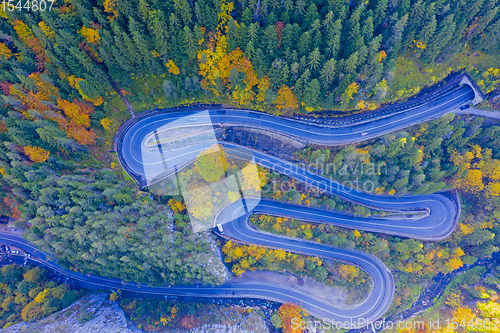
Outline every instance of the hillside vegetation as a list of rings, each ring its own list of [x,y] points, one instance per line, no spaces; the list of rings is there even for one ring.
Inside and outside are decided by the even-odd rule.
[[[454,70],[466,69],[486,92],[496,89],[500,80],[499,60],[500,14],[498,0],[398,0],[345,1],[341,0],[242,0],[238,2],[223,0],[138,0],[57,0],[50,10],[29,11],[7,5],[0,7],[0,213],[20,219],[19,226],[26,228],[25,237],[73,270],[110,276],[153,284],[201,282],[211,284],[221,283],[221,277],[206,270],[210,244],[202,234],[192,234],[187,224],[190,218],[178,208],[173,222],[165,208],[168,198],[156,198],[140,191],[117,163],[116,156],[109,153],[113,136],[121,124],[133,114],[149,109],[195,102],[217,102],[253,108],[279,115],[291,115],[323,109],[372,109],[383,103],[404,99],[419,92],[424,86],[438,81]],[[482,193],[492,208],[498,194],[498,179],[490,177],[490,169],[499,157],[493,146],[496,127],[483,134],[492,140],[475,140],[480,122],[452,122],[446,118],[416,132],[388,136],[375,146],[363,147],[359,154],[349,147],[331,158],[384,160],[400,158],[389,174],[374,178],[380,192],[394,194],[425,193],[456,185],[467,193]],[[416,241],[381,240],[376,249],[386,257],[386,247],[398,251],[404,260],[392,266],[408,273],[421,271],[429,278],[436,267],[445,272],[498,250],[494,225],[488,220],[484,226],[465,221],[446,253],[424,258]],[[330,238],[333,244],[363,242],[372,244],[379,238],[343,233],[351,242]],[[416,276],[404,275],[405,290],[409,293]],[[488,218],[498,218],[498,214],[488,210]],[[311,235],[318,237],[319,226]],[[324,269],[317,272],[326,278]]]

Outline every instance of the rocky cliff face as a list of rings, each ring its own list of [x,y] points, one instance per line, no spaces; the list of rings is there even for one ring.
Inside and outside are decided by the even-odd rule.
[[[133,323],[128,321],[123,311],[116,302],[109,301],[106,294],[93,294],[85,296],[67,308],[37,322],[29,324],[25,323],[20,323],[0,331],[4,333],[53,333],[57,332],[64,333],[138,333],[148,332],[137,328]],[[172,329],[167,326],[160,332],[179,333],[269,333],[265,323],[261,317],[254,311],[248,314],[241,314],[237,311],[227,311],[228,315],[222,315],[223,319],[213,323],[207,323],[189,330],[182,330]],[[221,313],[225,313],[224,309],[221,309]]]

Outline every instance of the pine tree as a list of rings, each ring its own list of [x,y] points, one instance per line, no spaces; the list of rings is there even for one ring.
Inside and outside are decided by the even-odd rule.
[[[134,5],[135,4],[130,1],[126,0],[116,0],[116,4],[118,9],[118,12],[122,15],[132,18],[136,18],[137,12],[137,11]]]
[[[319,28],[320,27],[319,20],[317,20],[318,26],[316,29],[313,28],[311,32],[312,37],[311,42],[311,49],[319,48],[323,46],[322,40],[322,36],[321,32]],[[314,26],[314,22],[313,25]]]
[[[309,32],[307,31],[303,33],[298,43],[299,56],[301,57],[310,53],[310,43],[311,37]]]
[[[255,45],[259,45],[258,44],[260,41],[260,25],[257,23],[252,23],[248,28],[247,34],[248,38],[248,40],[252,42],[254,46]]]
[[[138,59],[140,59],[133,43],[130,39],[127,34],[122,31],[118,24],[113,24],[115,45],[118,46],[119,52],[115,52],[115,57],[119,63],[121,61],[116,57],[122,55],[128,62],[132,64],[136,63]]]
[[[279,45],[279,40],[274,26],[270,25],[264,31],[263,37],[263,41],[265,44],[265,48],[267,52],[267,53],[271,59],[274,59],[276,55],[276,51]]]
[[[168,46],[169,36],[169,32],[165,20],[164,14],[161,10],[157,10],[150,13],[150,17],[151,23],[150,22],[152,32],[154,39],[155,49],[163,55],[167,55],[169,50]]]
[[[299,101],[303,101],[304,93],[304,91],[301,78],[300,78],[298,79],[297,79],[294,85],[293,90],[294,95],[296,96]]]
[[[174,8],[179,17],[181,17],[184,23],[184,25],[188,25],[192,22],[192,18],[191,9],[187,1],[188,0],[174,0]]]
[[[423,22],[425,13],[425,5],[422,0],[420,0],[414,4],[412,9],[409,15],[409,19],[407,28],[405,30],[404,36],[402,39],[402,49],[406,51],[414,41],[417,34],[419,32]]]
[[[358,52],[354,52],[346,61],[345,64],[345,72],[351,74],[353,74],[356,70],[358,62]]]
[[[435,4],[431,3],[427,9],[426,12],[426,22],[417,37],[417,41],[421,41],[424,45],[427,45],[431,38],[433,37],[436,30],[437,24],[436,18],[434,13],[435,9]]]
[[[321,31],[326,32],[330,29],[332,29],[335,23],[335,16],[333,12],[331,11],[329,11],[326,15],[322,23],[323,27]]]
[[[456,25],[454,21],[454,14],[449,14],[440,22],[439,26],[438,31],[428,46],[428,47],[424,52],[422,57],[423,61],[429,63],[433,63],[435,59],[453,37],[455,32]]]
[[[359,7],[358,9],[353,12],[349,20],[348,28],[348,32],[345,36],[344,48],[343,49],[344,58],[348,58],[352,54],[360,49],[364,45],[363,36],[361,32],[360,23],[360,17],[363,7]]]
[[[363,26],[363,30],[362,32],[364,43],[368,45],[372,41],[373,37],[374,28],[373,23],[373,18],[372,16],[368,16]]]
[[[177,36],[180,31],[181,27],[181,24],[177,16],[173,13],[172,12],[169,18],[169,28],[171,32]]]
[[[399,16],[401,17],[405,15],[410,13],[411,5],[411,0],[403,0],[403,1],[400,7],[399,12]]]
[[[325,54],[329,57],[336,59],[339,51],[341,38],[341,31],[342,27],[340,19],[335,22],[335,23],[333,27],[327,31],[326,43]]]
[[[196,58],[196,57],[198,50],[197,43],[194,38],[193,33],[192,35],[191,30],[188,26],[184,26],[184,39],[186,51],[186,53],[191,60],[197,59]]]
[[[463,3],[459,3],[461,6],[460,14],[456,13],[457,15],[457,29],[460,34],[464,32],[469,25],[471,21],[479,12],[485,1],[486,0],[471,0]],[[486,3],[494,1],[486,1]]]
[[[483,49],[488,49],[495,46],[498,46],[500,42],[500,20],[497,20],[494,24],[490,24],[490,26],[486,29],[484,33],[482,34],[475,40],[473,42],[474,49],[478,50]]]
[[[307,85],[305,91],[304,99],[304,103],[308,106],[316,106],[319,100],[320,96],[320,84],[318,80],[317,79],[316,79],[311,80]]]
[[[151,22],[151,17],[150,17],[152,10],[146,0],[139,0],[139,5],[138,7],[140,16],[143,22],[147,23],[149,29]]]
[[[245,49],[245,54],[249,59],[253,61],[255,54],[256,51],[255,50],[254,45],[252,41],[249,41]]]
[[[323,88],[327,89],[331,84],[332,83],[336,73],[336,60],[332,58],[326,62],[325,63],[321,71],[321,82],[323,86]]]
[[[377,27],[381,24],[382,24],[386,17],[386,13],[388,8],[388,0],[378,0],[378,1],[374,14],[374,22],[376,27]]]
[[[305,27],[308,29],[310,29],[312,24],[315,20],[319,19],[319,15],[317,6],[313,3],[312,2],[309,6],[305,15],[304,18]]]
[[[200,6],[200,2],[195,2],[194,7],[194,16],[197,23],[199,23],[203,24],[203,20],[202,11]]]
[[[321,62],[321,54],[318,47],[310,53],[308,59],[308,63],[307,63],[309,70],[310,68],[312,72],[316,71],[319,67]]]
[[[148,40],[139,29],[139,24],[134,20],[130,18],[129,25],[129,29],[135,45],[135,49],[143,56],[139,59],[142,59],[146,70],[152,68],[152,64],[153,60],[149,49]]]
[[[281,44],[286,50],[286,48],[291,49],[295,49],[297,45],[298,34],[300,30],[300,28],[297,23],[292,25],[290,24],[286,24],[282,32],[282,37]]]
[[[408,18],[408,14],[406,14],[399,20],[398,21],[393,28],[393,35],[391,39],[392,48],[392,52],[397,55],[399,53],[401,46],[401,41],[405,27],[406,27]]]
[[[500,9],[500,6],[497,6],[488,11],[480,18],[476,28],[474,29],[468,38],[472,40],[477,36],[481,34],[484,30],[496,16]]]
[[[240,44],[240,41],[239,28],[237,25],[235,20],[231,18],[228,25],[228,51],[231,52],[235,50]]]

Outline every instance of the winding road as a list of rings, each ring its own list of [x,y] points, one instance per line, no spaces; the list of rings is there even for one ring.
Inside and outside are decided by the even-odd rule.
[[[442,240],[453,232],[460,214],[460,204],[454,192],[445,192],[428,195],[395,197],[368,193],[342,185],[292,163],[255,150],[229,143],[220,142],[230,154],[253,161],[260,165],[356,203],[378,209],[411,214],[422,213],[419,220],[407,219],[361,218],[325,210],[289,204],[267,199],[243,198],[227,206],[217,215],[215,224],[224,219],[223,234],[214,229],[221,237],[243,243],[256,244],[273,248],[355,264],[368,273],[373,282],[372,291],[365,301],[354,309],[340,309],[296,291],[258,283],[228,283],[215,287],[198,286],[150,287],[133,283],[124,283],[120,280],[80,274],[62,270],[56,263],[48,261],[45,254],[35,249],[22,238],[0,233],[0,241],[14,245],[33,253],[35,259],[64,274],[81,281],[99,286],[146,293],[172,295],[190,295],[212,297],[246,297],[261,298],[282,302],[298,302],[310,313],[319,318],[342,322],[345,328],[363,327],[366,321],[373,321],[383,316],[391,304],[394,292],[394,279],[389,269],[375,256],[355,250],[341,249],[317,243],[257,231],[248,224],[249,217],[256,213],[292,217],[296,219],[325,223],[363,230],[404,236],[424,240]],[[473,100],[475,92],[468,86],[461,86],[440,97],[422,105],[415,106],[370,122],[337,128],[327,127],[252,111],[228,109],[175,111],[161,110],[140,114],[123,125],[117,135],[115,146],[121,164],[142,188],[177,172],[195,159],[199,153],[212,145],[216,136],[199,141],[189,139],[192,129],[218,128],[226,126],[240,126],[256,128],[323,145],[341,145],[366,140],[444,115]],[[164,142],[169,134],[180,130],[186,130],[185,140],[172,146]]]

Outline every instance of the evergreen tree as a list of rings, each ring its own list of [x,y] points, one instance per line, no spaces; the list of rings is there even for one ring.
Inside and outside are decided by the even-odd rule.
[[[455,30],[454,14],[449,14],[440,22],[436,36],[432,40],[430,44],[423,54],[423,61],[430,63],[433,62],[440,52],[454,36]]]
[[[308,63],[307,63],[309,70],[310,68],[312,72],[316,71],[319,67],[321,63],[321,55],[318,47],[310,53],[308,59]]]
[[[402,49],[407,50],[414,41],[417,34],[419,32],[423,22],[425,13],[425,5],[423,1],[424,0],[420,0],[414,4],[408,18],[408,26],[405,30],[404,36],[402,39]]]
[[[388,0],[378,0],[374,14],[374,22],[376,27],[377,27],[381,24],[382,24],[386,17],[386,13],[388,8]]]
[[[150,23],[152,35],[154,36],[154,42],[156,50],[161,54],[166,55],[169,49],[168,46],[169,36],[169,32],[165,22],[165,18],[164,14],[161,10],[157,10],[150,13],[150,17],[151,23]]]
[[[310,53],[310,43],[311,37],[309,32],[307,31],[303,33],[299,40],[298,45],[299,56],[301,57]]]
[[[325,63],[321,71],[321,75],[320,79],[324,89],[329,88],[335,77],[336,71],[336,60],[332,58],[326,62]]]
[[[231,18],[228,25],[228,48],[229,52],[230,52],[234,51],[238,46],[239,48],[240,42],[239,28],[237,25],[235,20]]]
[[[275,27],[270,25],[264,30],[263,39],[263,40],[265,44],[265,48],[267,51],[268,57],[271,59],[275,58],[278,46],[279,46],[279,41],[278,36],[277,36]]]
[[[131,35],[133,39],[133,43],[130,41],[131,46],[129,47],[134,48],[133,44],[135,44],[135,49],[139,51],[142,56],[142,61],[144,65],[144,69],[152,68],[153,64],[153,60],[151,56],[151,52],[149,46],[148,40],[141,31],[138,24],[135,20],[131,19],[129,22],[129,28]]]
[[[364,42],[366,44],[372,43],[371,42],[373,38],[374,27],[373,24],[373,18],[372,16],[368,16],[364,24],[362,33]]]
[[[198,50],[197,43],[194,38],[194,36],[191,32],[190,28],[186,25],[184,28],[184,38],[186,53],[188,55],[189,59],[193,60],[197,58],[196,57]]]
[[[345,38],[344,46],[343,50],[344,58],[348,58],[352,54],[360,49],[364,45],[363,36],[361,32],[360,22],[360,18],[362,7],[358,7],[358,9],[353,12],[349,20],[349,23],[347,27],[347,33],[344,35],[346,39]]]
[[[188,0],[174,0],[174,9],[178,16],[182,18],[184,25],[188,25],[192,22],[192,18],[191,9],[187,1]]]
[[[335,22],[335,23],[333,27],[327,31],[326,43],[326,47],[325,51],[326,55],[332,58],[337,59],[337,57],[340,47],[341,35],[341,31],[342,27],[340,19]]]
[[[318,80],[314,79],[306,85],[305,92],[303,101],[304,101],[306,105],[311,106],[316,106],[319,100],[320,94],[320,84]]]
[[[429,44],[428,43],[434,35],[437,27],[437,23],[435,15],[435,3],[430,3],[426,10],[426,20],[420,32],[417,36],[417,40],[422,42],[425,45]]]
[[[247,34],[248,38],[248,40],[252,42],[254,45],[258,45],[260,41],[260,25],[257,23],[252,23],[248,28]],[[277,41],[272,39],[271,42],[272,43],[276,42]],[[268,31],[269,34],[272,35],[272,32]]]

